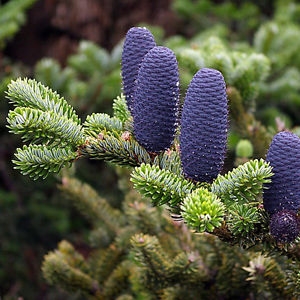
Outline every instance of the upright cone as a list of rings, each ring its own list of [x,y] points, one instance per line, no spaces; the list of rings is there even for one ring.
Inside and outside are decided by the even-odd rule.
[[[180,145],[180,149],[182,165],[185,176],[193,180],[203,182],[212,182],[220,172],[223,166],[226,152],[228,121],[228,104],[225,81],[221,73],[215,69],[203,68],[198,71],[193,78],[188,88],[183,107],[181,124]]]
[[[132,113],[133,117],[134,133],[137,140],[148,152],[157,152],[165,150],[171,146],[173,141],[177,124],[179,100],[179,78],[178,65],[174,52],[167,48],[161,46],[157,46],[150,50],[145,56],[138,73]]]
[[[271,182],[264,185],[263,201],[265,210],[270,214],[270,234],[279,242],[292,242],[299,236],[300,230],[300,221],[297,214],[300,207],[300,138],[296,135],[292,133],[284,131],[279,133],[274,136],[267,154],[266,159],[272,167],[272,171],[274,174],[271,179]]]
[[[283,210],[288,210],[297,212],[300,207],[300,138],[291,132],[280,132],[274,136],[269,148],[266,159],[269,162],[273,169],[272,171],[274,174],[271,179],[271,182],[264,185],[265,188],[263,197],[264,207],[268,213],[272,215],[276,212]]]
[[[133,99],[134,92],[135,88],[135,82],[137,78],[139,68],[144,57],[152,48],[156,46],[154,38],[152,34],[148,29],[140,27],[132,27],[127,33],[125,38],[122,55],[122,67],[121,72],[122,74],[123,88],[126,99],[127,105],[130,111],[132,111]]]

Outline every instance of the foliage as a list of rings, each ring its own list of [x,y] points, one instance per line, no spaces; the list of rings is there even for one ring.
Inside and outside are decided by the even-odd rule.
[[[151,198],[154,205],[162,205],[168,203],[170,207],[176,207],[181,200],[195,188],[193,184],[189,181],[184,179],[179,176],[168,170],[162,169],[156,165],[152,166],[148,164],[143,163],[140,167],[136,167],[132,173],[131,180],[133,183],[135,188],[139,190],[144,196]]]
[[[133,132],[121,131],[121,124],[125,125],[130,119],[122,123],[120,119],[116,122],[116,117],[110,122],[110,118],[106,115],[91,115],[84,124],[83,128],[60,126],[60,118],[51,119],[52,125],[49,129],[47,124],[36,122],[43,133],[41,143],[39,143],[39,139],[33,138],[29,145],[17,150],[15,164],[24,174],[28,174],[36,179],[41,176],[46,177],[49,172],[57,172],[65,165],[80,157],[86,157],[102,159],[122,165],[133,166],[141,166],[136,169],[132,179],[138,189],[145,195],[152,198],[153,203],[161,205],[166,203],[177,212],[184,207],[183,211],[188,210],[191,215],[199,216],[200,212],[197,206],[188,205],[188,200],[182,200],[195,189],[192,182],[188,182],[181,173],[177,175],[168,170],[161,170],[157,167],[151,170],[151,166],[157,163],[146,150],[135,141]],[[268,178],[272,175],[270,168],[263,160],[257,161],[253,160],[230,172],[226,176],[218,177],[212,185],[211,190],[232,210],[231,204],[236,202],[243,203],[259,203],[258,197],[262,190],[262,184],[268,182]],[[26,112],[31,107],[40,107],[42,111],[46,110],[54,114],[66,116],[67,121],[75,120],[80,122],[75,113],[66,102],[51,90],[34,81],[29,82],[25,79],[16,81],[11,83],[8,90],[8,97],[17,107],[19,111]],[[9,125],[13,133],[21,133],[28,130],[26,125],[32,115],[28,115],[25,123],[22,117],[20,122],[16,125],[14,113],[10,112],[8,116]],[[57,128],[56,134],[62,142],[58,145],[53,140],[53,136],[46,131],[52,128]],[[223,211],[222,204],[213,200],[214,212]],[[75,142],[69,136],[80,136]],[[263,226],[261,234],[267,234]],[[46,91],[43,98],[41,96],[41,91]],[[40,104],[44,98],[46,104]],[[202,225],[206,227],[205,218]],[[64,139],[66,132],[69,137]],[[21,106],[28,104],[29,108]],[[61,145],[66,145],[62,150]],[[214,227],[209,227],[211,232]],[[217,219],[220,213],[216,213]],[[217,224],[222,225],[218,220]],[[17,127],[12,127],[14,123]],[[219,234],[223,237],[224,233]],[[199,229],[202,226],[200,222]]]
[[[217,195],[222,198],[223,202],[228,203],[232,203],[232,201],[241,203],[245,203],[254,202],[262,190],[262,184],[270,182],[270,178],[272,174],[270,165],[262,159],[256,160],[249,161],[242,165],[241,165],[224,175],[219,175],[213,183],[211,188],[213,192]]]
[[[59,243],[58,249],[47,254],[42,267],[44,275],[48,282],[64,288],[71,293],[80,292],[81,297],[88,299],[167,299],[185,296],[186,299],[194,299],[199,296],[204,299],[212,298],[219,299],[245,298],[250,292],[257,297],[275,296],[280,297],[290,297],[295,281],[291,279],[297,274],[293,271],[287,276],[285,267],[294,264],[285,258],[281,260],[278,256],[259,258],[263,256],[257,252],[252,253],[222,242],[212,235],[197,235],[188,230],[183,223],[174,221],[167,215],[165,211],[151,206],[146,199],[142,199],[127,185],[123,185],[125,197],[121,208],[115,209],[109,203],[109,199],[104,199],[90,186],[73,177],[63,177],[61,187],[62,191],[92,225],[92,229],[89,240],[95,248],[89,248],[89,256],[85,259],[80,252],[65,240]],[[124,181],[124,172],[119,180]],[[273,286],[278,280],[278,287]]]
[[[6,4],[2,5],[0,3],[0,50],[4,47],[7,41],[13,37],[18,31],[20,27],[25,23],[26,19],[25,11],[37,1],[35,0],[9,0]]]
[[[203,188],[200,188],[187,195],[183,202],[181,206],[182,216],[188,225],[192,228],[199,232],[213,232],[214,229],[221,226],[224,216],[225,211],[225,207],[215,194]]]
[[[298,80],[300,76],[300,59],[298,50],[299,46],[299,38],[300,26],[298,17],[299,15],[300,5],[291,1],[278,1],[275,13],[273,19],[266,22],[262,23],[258,30],[255,34],[253,43],[256,50],[267,55],[271,62],[272,66],[272,74],[262,86],[261,94],[258,100],[260,118],[265,121],[269,121],[269,124],[275,127],[274,121],[275,117],[279,115],[287,128],[290,123],[294,126],[299,126],[299,118],[298,109],[300,102]],[[265,99],[272,99],[271,107],[267,105]]]
[[[236,88],[241,95],[245,109],[248,110],[254,108],[254,100],[256,99],[259,92],[261,83],[266,79],[270,71],[270,62],[267,56],[248,48],[246,52],[244,48],[243,51],[228,45],[226,41],[217,35],[209,35],[204,32],[197,35],[187,42],[192,46],[190,47],[184,47],[180,46],[175,48],[175,53],[177,54],[180,66],[183,68],[183,74],[180,75],[184,78],[191,78],[193,74],[201,68],[207,67],[219,70],[223,75],[227,84],[228,85]],[[182,82],[186,83],[186,79]]]
[[[278,1],[274,20],[261,25],[251,46],[244,42],[232,43],[259,27],[258,4],[248,2],[238,5],[231,1],[218,5],[208,1],[177,1],[173,5],[194,26],[194,33],[215,23],[215,19],[225,21],[227,27],[218,25],[195,35],[192,39],[172,36],[163,42],[173,49],[179,61],[182,95],[196,70],[203,67],[216,68],[224,74],[230,111],[230,128],[228,160],[222,173],[211,183],[197,183],[184,177],[181,166],[179,145],[177,135],[170,149],[157,153],[148,152],[136,141],[133,126],[133,117],[128,110],[124,95],[117,97],[120,89],[119,62],[122,44],[117,45],[111,53],[87,41],[81,43],[77,54],[71,56],[64,69],[53,59],[44,59],[36,65],[34,76],[39,80],[19,79],[11,82],[7,95],[16,107],[10,111],[7,118],[9,131],[20,135],[25,145],[17,149],[14,161],[16,168],[36,179],[59,171],[60,189],[87,221],[89,230],[89,245],[83,249],[64,239],[55,250],[46,255],[42,269],[48,283],[63,288],[75,296],[93,299],[192,299],[273,298],[292,299],[299,296],[299,239],[280,243],[269,230],[270,218],[263,206],[263,185],[272,179],[272,168],[263,158],[275,130],[297,123],[298,71],[298,54],[294,47],[284,47],[295,41],[298,31],[297,17],[300,5]],[[95,181],[103,181],[113,168],[119,174],[119,184],[123,196],[119,203],[115,197],[102,197],[97,190],[75,178],[63,167],[76,164],[78,173],[82,172],[81,165],[82,158],[101,160],[129,168],[129,170],[107,166],[104,171],[93,163],[94,172],[90,172]],[[291,117],[292,122],[283,124],[278,121],[271,129],[257,121],[256,116],[263,120],[267,110],[269,119],[282,110]],[[200,9],[206,14],[204,18],[189,18]],[[70,225],[57,222],[57,226],[65,233]],[[102,101],[115,98],[112,110]],[[130,179],[142,198],[128,185],[130,171]],[[36,213],[41,218],[48,213],[46,208]],[[6,89],[9,77],[2,81],[2,91]],[[202,234],[191,232],[184,222],[192,228]],[[63,210],[60,220],[69,215]],[[39,206],[35,204],[31,210],[36,211]],[[234,34],[227,29],[234,26]],[[264,105],[273,110],[271,115]],[[55,208],[52,215],[59,214]]]
[[[120,71],[121,43],[117,44],[110,52],[90,41],[82,40],[79,45],[76,53],[70,56],[67,61],[66,65],[63,69],[57,61],[51,58],[44,58],[35,65],[34,76],[40,82],[58,92],[70,101],[69,103],[77,109],[79,115],[85,115],[92,112],[102,110],[109,110],[108,101],[118,96],[121,86]]]
[[[10,0],[1,2],[0,7],[0,124],[0,138],[1,142],[0,149],[0,176],[1,180],[0,187],[1,226],[0,235],[1,244],[0,267],[0,280],[1,284],[0,291],[2,299],[12,299],[23,295],[33,300],[46,286],[40,272],[40,261],[47,248],[54,247],[56,241],[70,235],[83,221],[79,221],[76,225],[70,221],[75,211],[71,209],[64,203],[59,202],[57,192],[50,187],[56,182],[53,178],[39,183],[28,180],[17,172],[13,172],[11,162],[13,149],[19,146],[18,141],[8,134],[5,127],[7,112],[10,106],[4,99],[7,86],[11,80],[21,76],[28,76],[29,68],[18,61],[12,61],[8,56],[7,45],[15,36],[28,19],[26,12],[37,1],[33,0]],[[60,294],[54,287],[51,292],[54,297]]]
[[[238,1],[224,1],[220,3],[208,0],[203,1],[197,0],[198,1],[186,0],[174,0],[172,6],[173,8],[184,21],[187,32],[192,31],[194,34],[204,29],[214,26],[216,22],[226,24],[226,27],[232,29],[236,35],[247,36],[259,26],[259,22],[263,15],[259,5],[259,1],[243,1],[242,3]]]

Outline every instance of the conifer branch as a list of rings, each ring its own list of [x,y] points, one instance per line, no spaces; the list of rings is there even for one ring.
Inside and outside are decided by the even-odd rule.
[[[245,203],[254,202],[258,201],[257,197],[262,191],[262,184],[270,182],[272,174],[272,170],[271,166],[267,162],[262,159],[258,160],[256,159],[246,162],[245,164],[241,165],[224,175],[219,175],[212,184],[211,191],[217,195],[226,205],[230,205],[234,202]]]
[[[167,224],[167,220],[163,220],[166,222],[161,222],[161,224],[157,224],[157,219],[162,215],[163,209],[151,206],[149,203],[142,202],[139,200],[132,202],[131,200],[124,208],[124,212],[126,215],[126,219],[134,228],[138,227],[140,232],[158,236],[161,236],[162,230]],[[132,236],[133,234],[136,232],[132,232]]]
[[[104,134],[100,133],[97,139],[95,138],[89,138],[84,145],[81,146],[78,151],[81,156],[85,156],[89,157],[93,159],[103,159],[103,160],[125,166],[136,166],[142,163],[151,163],[151,158],[149,154],[143,147],[138,144],[130,134],[129,132],[124,132],[123,134],[119,135]]]
[[[77,158],[77,152],[74,152],[71,148],[67,147],[63,148],[51,148],[50,146],[42,145],[30,145],[28,146],[24,145],[22,149],[18,148],[15,155],[17,160],[12,160],[15,165],[15,169],[19,169],[23,175],[28,175],[34,179],[41,177],[46,178],[49,173],[58,173],[61,169],[63,167],[69,164]]]
[[[95,278],[97,278],[100,285],[103,285],[110,276],[113,271],[117,265],[119,265],[124,259],[125,254],[126,256],[126,252],[124,247],[119,247],[114,243],[112,243],[105,249],[106,251],[101,252],[101,255],[97,255],[95,258],[91,257],[91,267],[95,276]],[[127,245],[129,244],[129,240],[127,239]]]
[[[59,248],[54,252],[50,252],[45,256],[43,264],[42,269],[44,276],[48,283],[53,285],[57,285],[70,292],[80,291],[85,294],[90,296],[94,296],[98,299],[104,299],[101,295],[100,289],[97,282],[93,279],[83,270],[80,269],[79,265],[74,264],[74,257],[76,263],[76,259],[80,254],[76,252],[74,248],[70,244],[64,241],[59,244]],[[67,246],[71,247],[71,253],[65,254],[63,248]],[[82,257],[82,263],[84,260]]]
[[[103,113],[94,113],[91,115],[87,116],[86,121],[83,123],[84,129],[85,134],[91,136],[98,137],[99,133],[104,132],[104,133],[112,131],[120,132],[123,128],[123,124],[122,124],[121,120],[116,117],[111,117],[107,114]]]
[[[231,245],[229,247],[218,239],[214,239],[214,245],[212,245],[211,252],[215,260],[215,266],[218,266],[218,271],[214,279],[214,284],[218,287],[218,291],[219,297],[230,299],[239,298],[241,293],[248,294],[250,286],[246,280],[247,276],[246,272],[241,268],[249,262],[248,252],[243,251],[240,247]]]
[[[201,284],[201,282],[209,281],[210,277],[209,270],[205,264],[202,257],[196,252],[191,253],[185,252],[181,252],[172,260],[172,264],[167,271],[167,276],[170,280],[174,280],[174,282],[179,282],[182,284],[194,282],[195,283]]]
[[[156,288],[157,291],[165,282],[166,270],[170,269],[170,259],[162,249],[157,237],[141,234],[137,234],[131,238],[132,249],[136,261],[145,268],[144,271],[152,280],[149,280],[149,284],[151,281],[152,288]]]
[[[183,174],[182,169],[180,157],[178,151],[172,150],[167,150],[156,156],[153,161],[153,164],[159,166],[160,168],[161,169],[168,170],[173,173],[179,176]]]
[[[295,296],[293,297],[299,298],[300,296],[300,277],[299,266],[298,261],[293,261],[288,263],[286,274],[287,276],[287,288],[286,288],[290,293],[291,294]]]
[[[225,213],[225,206],[216,195],[204,188],[198,188],[191,193],[187,195],[183,202],[181,206],[181,214],[184,219],[191,228],[199,232],[213,232],[213,230],[221,225],[224,219]]]
[[[192,190],[195,189],[195,185],[191,182],[175,174],[168,170],[160,169],[159,166],[151,165],[147,164],[143,164],[140,166],[135,168],[131,175],[131,180],[133,183],[135,188],[143,195],[150,198],[155,206],[160,205],[167,204],[171,207],[177,206],[183,199],[187,194],[191,193]]]
[[[265,211],[250,203],[238,204],[240,203],[233,203],[228,209],[228,214],[226,222],[227,226],[230,231],[235,237],[239,239],[240,245],[248,245],[255,244],[255,241],[260,237],[262,240],[262,234],[268,234],[268,224],[266,215]]]
[[[11,0],[1,3],[0,8],[0,48],[3,49],[8,39],[13,37],[24,23],[26,21],[26,17],[25,13],[37,0]]]
[[[276,298],[281,299],[286,299],[290,296],[289,292],[287,288],[287,280],[286,275],[284,271],[277,261],[272,257],[267,257],[259,254],[251,260],[248,267],[242,267],[247,273],[248,271],[248,276],[247,280],[255,284],[256,292],[258,296],[267,296]]]
[[[105,199],[99,196],[99,195],[90,185],[82,183],[78,179],[74,178],[67,177],[63,177],[62,184],[60,188],[64,194],[69,198],[77,209],[82,214],[94,225],[101,223],[104,223],[107,229],[111,232],[115,234],[120,230],[124,224],[124,217],[119,210],[113,209]]]
[[[131,115],[129,110],[128,109],[125,97],[123,94],[122,94],[115,99],[114,98],[113,107],[113,113],[114,117],[118,118],[122,123],[124,123],[130,119]]]
[[[122,294],[128,289],[129,291],[130,285],[130,281],[128,280],[133,270],[132,262],[131,264],[129,261],[124,261],[116,267],[106,282],[104,287],[106,300],[107,299],[123,299],[122,296],[124,295],[117,297],[117,296]],[[126,298],[126,295],[124,299],[134,299],[129,295],[127,296],[131,298]]]
[[[33,143],[42,143],[55,145],[59,145],[62,147],[69,145],[75,146],[84,143],[84,136],[81,130],[81,126],[73,121],[74,120],[58,115],[52,111],[42,111],[42,110],[25,107],[16,107],[15,110],[9,112],[7,120],[9,125],[8,126],[11,133],[20,134],[24,142],[29,141]]]
[[[72,120],[75,124],[80,124],[80,120],[76,114],[74,108],[67,103],[65,99],[58,94],[42,84],[32,79],[23,79],[19,78],[16,80],[11,82],[8,86],[7,96],[12,104],[18,107],[26,107],[40,110],[45,112],[48,111],[53,111],[56,115],[65,117]]]

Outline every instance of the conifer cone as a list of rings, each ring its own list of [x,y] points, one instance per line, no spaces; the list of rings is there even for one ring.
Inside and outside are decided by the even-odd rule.
[[[156,46],[154,38],[152,34],[148,29],[140,27],[132,27],[127,33],[125,38],[122,55],[122,66],[121,71],[123,84],[123,88],[126,99],[127,105],[130,111],[132,111],[133,98],[135,87],[135,83],[138,73],[139,68],[144,57],[152,48]]]
[[[172,50],[161,46],[156,46],[146,54],[139,70],[136,84],[136,88],[134,96],[133,111],[133,119],[134,133],[137,140],[148,152],[158,152],[169,148],[172,144],[174,137],[177,124],[179,100],[179,79],[178,64],[175,55]]]
[[[208,68],[202,68],[194,76],[188,88],[183,107],[181,124],[180,145],[180,152],[183,170],[185,176],[196,181],[207,182],[211,182],[217,177],[223,166],[226,150],[228,123],[228,105],[225,82],[223,76],[219,71]]]
[[[296,213],[292,211],[286,210],[282,210],[272,215],[270,222],[270,232],[273,237],[279,242],[291,242],[295,240],[299,234],[300,232],[300,222],[298,217]]]
[[[282,210],[287,210],[297,212],[300,207],[300,138],[295,134],[288,132],[280,132],[274,136],[269,148],[266,159],[269,162],[273,169],[272,171],[274,174],[271,179],[270,183],[264,185],[265,188],[263,197],[264,207],[267,212],[271,215]]]

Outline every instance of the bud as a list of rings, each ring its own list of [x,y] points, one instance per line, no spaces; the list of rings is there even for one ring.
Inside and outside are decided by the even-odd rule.
[[[239,157],[244,158],[248,158],[252,157],[253,153],[253,148],[252,144],[249,140],[245,139],[242,139],[237,143],[236,148],[236,156]]]
[[[132,27],[127,33],[125,38],[122,55],[122,71],[121,69],[123,84],[123,88],[126,99],[127,105],[130,111],[132,111],[133,98],[135,87],[135,83],[138,73],[139,68],[144,57],[156,44],[153,36],[149,30],[145,28],[137,27]]]
[[[211,192],[204,188],[200,188],[195,190],[191,193],[187,195],[183,202],[181,206],[181,214],[187,224],[193,229],[197,230],[198,232],[202,232],[206,231],[211,232],[217,227],[221,226],[222,222],[224,218],[225,206],[217,196]]]
[[[184,175],[196,181],[212,182],[217,176],[223,167],[226,150],[228,122],[228,105],[225,82],[221,73],[215,69],[203,68],[198,71],[193,78],[188,88],[183,107],[181,126],[180,142],[181,158]]]
[[[174,53],[169,49],[158,45],[148,52],[144,58],[139,71],[136,83],[136,90],[134,95],[133,112],[132,110],[133,118],[134,133],[138,142],[149,152],[158,152],[166,149],[170,147],[173,141],[177,124],[179,100],[179,81],[178,64]]]

